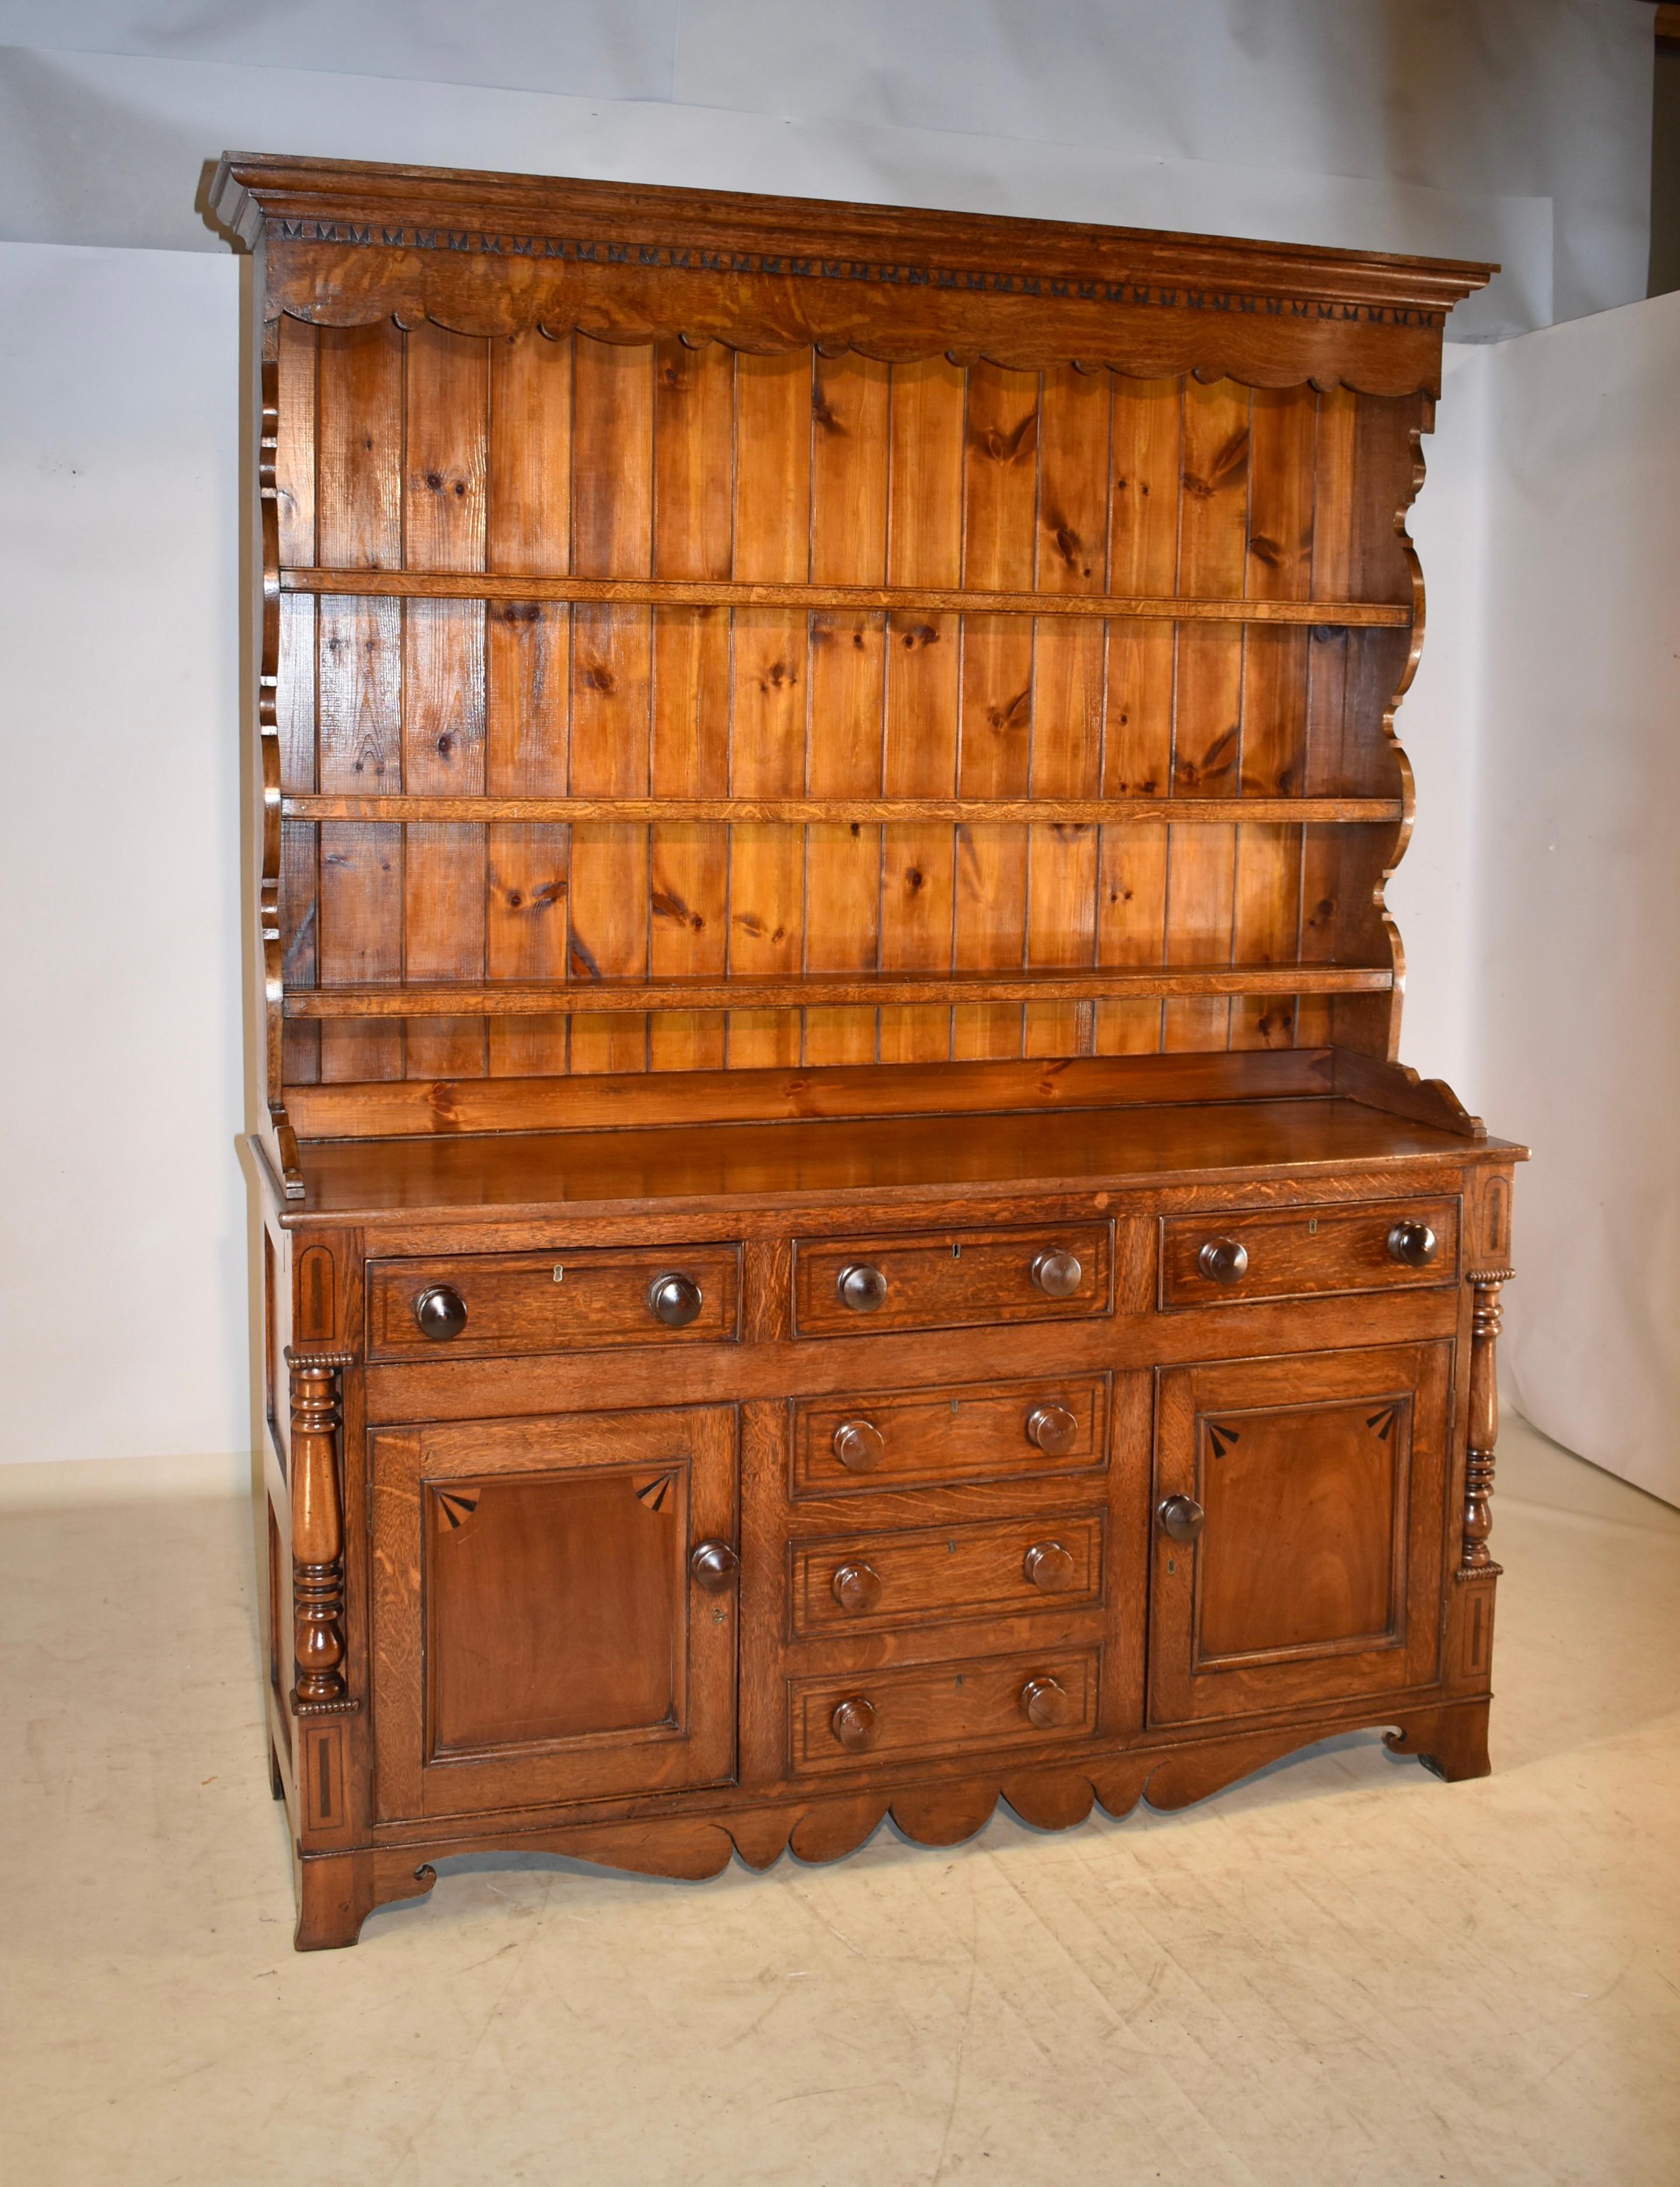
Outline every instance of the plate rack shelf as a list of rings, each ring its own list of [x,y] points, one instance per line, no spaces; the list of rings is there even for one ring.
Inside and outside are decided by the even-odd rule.
[[[1393,1057],[1404,966],[1383,892],[1410,829],[1411,779],[1391,725],[1422,638],[1422,586],[1404,526],[1431,417],[1441,318],[1475,270],[1363,259],[1357,301],[1334,253],[1257,253],[1218,290],[1151,289],[1144,261],[1161,240],[1106,232],[902,215],[887,252],[878,215],[835,207],[837,251],[883,284],[892,266],[958,260],[964,275],[860,329],[833,284],[813,302],[763,245],[729,256],[728,323],[716,325],[696,208],[596,184],[435,185],[438,228],[379,219],[378,171],[252,162],[240,220],[263,255],[264,933],[271,1149],[295,1193],[299,1097],[318,1136],[357,1133],[375,1085],[434,1088],[413,1110],[445,1129],[459,1086],[509,1129],[565,1125],[613,1085],[626,1122],[662,1108],[655,1079],[763,1073],[765,1114],[797,1113],[812,1074],[880,1072],[863,1106],[889,1109],[916,1067],[947,1063],[949,1104],[1150,1095],[1168,1055],[1222,1054],[1234,1093],[1256,1052]],[[1013,338],[964,343],[965,294],[978,278],[1020,287]],[[640,289],[564,241],[594,228],[639,253]],[[1020,267],[1073,251],[1104,278],[1056,287]],[[486,262],[542,250],[523,286]],[[745,201],[720,201],[717,233],[738,245]]]

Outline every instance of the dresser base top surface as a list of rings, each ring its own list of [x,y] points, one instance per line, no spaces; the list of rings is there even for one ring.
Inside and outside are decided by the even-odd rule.
[[[1078,1192],[1194,1183],[1225,1176],[1287,1176],[1350,1166],[1401,1170],[1432,1164],[1520,1160],[1524,1150],[1503,1140],[1458,1135],[1342,1098],[1083,1109],[1050,1116],[1022,1113],[681,1126],[306,1143],[301,1151],[306,1195],[286,1208],[288,1223],[435,1215],[601,1212],[718,1204],[774,1208],[842,1200],[988,1197],[1001,1191]]]

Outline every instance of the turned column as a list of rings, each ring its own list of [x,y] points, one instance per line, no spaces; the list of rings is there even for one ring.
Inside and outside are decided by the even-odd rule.
[[[1491,1499],[1493,1489],[1498,1420],[1496,1350],[1502,1324],[1499,1293],[1514,1273],[1509,1267],[1471,1271],[1468,1279],[1474,1290],[1469,1368],[1469,1428],[1464,1480],[1461,1556],[1456,1577],[1462,1581],[1497,1578],[1501,1571],[1486,1546],[1492,1526]]]
[[[347,1355],[299,1356],[289,1349],[291,1441],[290,1465],[295,1679],[291,1706],[301,1716],[346,1712],[357,1706],[348,1695],[343,1667],[346,1655],[344,1532],[337,1447],[341,1416],[339,1385]]]

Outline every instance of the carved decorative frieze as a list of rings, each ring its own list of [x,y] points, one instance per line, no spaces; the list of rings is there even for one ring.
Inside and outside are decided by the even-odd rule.
[[[1424,329],[1444,325],[1444,311],[1318,297],[1257,294],[1240,289],[1160,284],[1043,272],[940,266],[839,255],[780,253],[600,237],[557,236],[397,223],[280,217],[267,218],[264,234],[270,245],[323,244],[576,263],[595,267],[654,268],[728,277],[754,276],[1125,305],[1249,314],[1299,320]]]

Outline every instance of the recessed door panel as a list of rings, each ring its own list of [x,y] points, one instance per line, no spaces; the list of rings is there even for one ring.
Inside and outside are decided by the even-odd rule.
[[[427,1626],[430,1746],[432,1756],[675,1726],[678,1721],[687,1578],[680,1550],[687,1533],[687,1465],[682,1461],[643,1479],[632,1469],[429,1484]]]
[[[1170,1369],[1160,1375],[1152,1565],[1150,1716],[1156,1723],[1245,1714],[1428,1682],[1436,1673],[1450,1346],[1434,1344]]]
[[[1396,1504],[1410,1447],[1410,1393],[1391,1398],[1291,1408],[1276,1412],[1233,1410],[1199,1422],[1198,1473],[1207,1530],[1197,1630],[1199,1664],[1392,1638],[1403,1624]],[[1287,1588],[1278,1585],[1279,1572],[1290,1575]]]
[[[728,1781],[733,1769],[736,1599],[729,1564],[737,1538],[734,1410],[713,1406],[384,1431],[370,1438],[374,1514],[374,1678],[378,1813],[385,1820]],[[722,1544],[728,1555],[694,1559],[705,1543]]]

